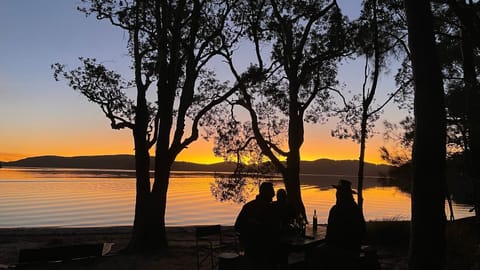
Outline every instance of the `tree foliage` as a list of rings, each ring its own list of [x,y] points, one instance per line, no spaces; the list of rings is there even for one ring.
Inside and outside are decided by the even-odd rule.
[[[372,136],[376,121],[380,118],[383,109],[390,101],[395,100],[402,105],[407,103],[404,97],[410,94],[404,86],[411,85],[411,78],[403,78],[396,89],[379,89],[378,82],[381,75],[387,75],[391,71],[389,66],[392,62],[408,58],[409,52],[407,46],[406,20],[401,1],[381,1],[369,0],[364,2],[360,17],[353,23],[355,56],[357,60],[364,59],[364,76],[358,81],[362,81],[362,88],[351,92],[356,93],[346,103],[345,108],[336,109],[335,114],[340,118],[336,128],[332,132],[332,136],[344,139],[350,139],[360,144],[363,132],[361,126],[362,118],[366,118],[365,134],[367,139]]]
[[[382,89],[379,85],[380,77],[388,72],[388,65],[391,58],[398,59],[407,55],[405,17],[400,1],[386,1],[368,0],[363,2],[363,6],[360,17],[353,24],[354,34],[354,50],[356,58],[365,60],[363,78],[358,78],[363,81],[361,89],[354,91],[354,95],[346,101],[345,108],[338,109],[333,115],[339,118],[336,128],[331,131],[332,136],[342,139],[350,139],[359,144],[358,189],[358,203],[361,209],[363,208],[363,194],[364,164],[366,146],[368,138],[373,136],[375,124],[382,114],[384,107],[398,96],[404,88],[392,89]],[[379,94],[385,96],[378,101]]]
[[[109,120],[113,129],[133,128],[134,124],[135,110],[135,102],[127,96],[125,91],[133,87],[132,82],[124,80],[120,74],[108,69],[102,64],[97,63],[96,59],[84,58],[80,57],[81,64],[83,65],[67,72],[64,65],[57,63],[51,66],[54,71],[54,77],[57,81],[64,77],[68,82],[68,86],[84,95],[88,100],[99,105],[102,111]],[[151,107],[151,111],[155,110]]]
[[[303,143],[305,121],[322,122],[323,112],[332,105],[331,97],[336,84],[337,64],[340,59],[349,53],[347,38],[348,30],[347,20],[341,13],[335,1],[272,1],[244,1],[235,12],[237,27],[243,30],[243,44],[250,46],[255,53],[249,67],[243,71],[235,65],[235,56],[233,51],[227,51],[224,56],[236,81],[238,92],[223,108],[217,123],[221,128],[215,131],[216,153],[227,159],[245,162],[263,162],[269,160],[277,172],[282,175],[289,197],[297,209],[298,214],[305,216],[303,203],[301,199],[299,176],[300,149]],[[246,76],[252,79],[245,80]]]
[[[103,112],[110,120],[113,128],[132,128],[135,147],[136,171],[137,184],[134,229],[130,246],[132,250],[163,249],[167,247],[167,241],[165,229],[165,214],[169,178],[171,167],[177,155],[199,137],[200,127],[209,121],[203,119],[206,114],[236,90],[223,87],[208,88],[215,74],[208,71],[206,65],[216,55],[229,48],[235,43],[238,36],[229,25],[231,11],[236,1],[212,1],[186,0],[173,2],[148,0],[83,0],[79,10],[87,15],[94,15],[97,19],[109,21],[112,25],[124,29],[130,37],[127,44],[132,62],[131,66],[134,80],[130,81],[124,79],[117,73],[106,68],[103,64],[99,64],[93,59],[81,58],[83,66],[67,71],[65,66],[58,64],[53,65],[55,79],[64,78],[72,88],[79,91],[89,100],[99,105]],[[154,180],[150,181],[149,150],[155,145]],[[135,85],[137,94],[135,100],[130,100],[124,91]],[[154,94],[147,95],[147,91],[154,91]]]

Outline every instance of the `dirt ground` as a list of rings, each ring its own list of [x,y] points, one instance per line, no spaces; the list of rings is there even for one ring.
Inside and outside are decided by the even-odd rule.
[[[92,243],[114,243],[111,251],[108,256],[85,260],[50,264],[46,266],[36,266],[21,269],[103,269],[107,270],[146,269],[188,270],[196,268],[195,240],[193,227],[167,227],[167,234],[169,241],[169,251],[165,254],[133,255],[124,254],[119,252],[127,245],[130,237],[131,227],[110,227],[108,228],[30,228],[0,229],[0,269],[7,269],[14,268],[18,262],[18,254],[21,249],[59,246]],[[407,270],[406,258],[407,252],[406,248],[387,246],[376,247],[382,269]],[[225,231],[231,233],[232,227],[223,227]]]

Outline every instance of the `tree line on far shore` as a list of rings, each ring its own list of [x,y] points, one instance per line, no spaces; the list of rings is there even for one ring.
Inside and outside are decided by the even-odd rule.
[[[100,156],[79,156],[75,157],[47,156],[31,157],[9,162],[4,162],[4,166],[27,167],[73,168],[98,169],[114,169],[135,170],[135,157],[132,155],[102,155]],[[355,175],[358,164],[356,160],[341,160],[320,159],[312,161],[301,161],[301,173],[308,174]],[[180,161],[175,161],[172,166],[172,170],[177,171],[197,171],[220,172],[231,172],[236,168],[237,164],[233,162],[221,162],[210,164],[204,164]],[[366,163],[365,174],[369,176],[383,176],[387,177],[392,166],[383,164],[379,165],[370,163]],[[149,166],[153,167],[155,160],[151,157]]]

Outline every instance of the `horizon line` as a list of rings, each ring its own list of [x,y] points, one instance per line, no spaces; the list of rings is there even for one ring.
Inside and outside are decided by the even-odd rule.
[[[128,154],[124,153],[116,154],[101,154],[79,155],[57,155],[53,154],[33,155],[29,156],[20,154],[0,153],[0,155],[4,155],[25,156],[19,159],[11,160],[0,160],[0,162],[6,163],[15,162],[29,158],[48,157],[72,158],[85,157],[89,157],[112,156],[134,156],[134,154]],[[301,159],[301,161],[305,161],[310,162],[321,160],[344,161],[358,161],[358,159],[336,159],[325,157],[320,157],[315,159]],[[232,161],[218,161],[207,163],[197,161],[177,160],[173,161],[176,162],[184,162],[205,165],[211,165],[221,163],[227,163]],[[376,165],[385,165],[392,166],[386,162],[380,163],[372,162],[365,160],[365,163],[368,163]],[[154,158],[156,156],[151,154],[150,158]],[[283,163],[286,160],[282,160]]]

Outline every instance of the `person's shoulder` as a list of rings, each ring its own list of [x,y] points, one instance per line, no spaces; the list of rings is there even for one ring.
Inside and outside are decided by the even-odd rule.
[[[257,200],[253,199],[255,200],[252,200],[248,202],[246,204],[245,203],[243,207],[246,208],[253,207],[257,204]]]

